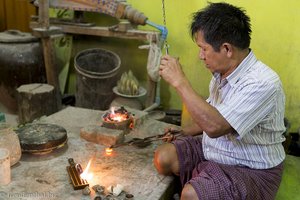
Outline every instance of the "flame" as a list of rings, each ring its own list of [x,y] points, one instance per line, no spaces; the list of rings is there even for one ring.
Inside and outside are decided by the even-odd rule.
[[[127,120],[127,118],[121,115],[117,115],[113,117],[114,120],[118,122],[124,121],[126,118]]]
[[[111,107],[111,114],[114,115],[115,115],[115,111],[114,113],[115,107]]]
[[[89,181],[90,180],[93,178],[93,174],[88,172],[90,171],[89,170],[92,159],[90,159],[86,167],[82,173],[80,175],[81,178]]]
[[[126,120],[128,116],[127,114],[117,113],[115,113],[115,108],[113,107],[111,107],[111,112],[109,116],[112,120],[113,121],[120,122]]]
[[[113,149],[108,147],[106,148],[105,149],[106,155],[110,156],[111,154],[112,156]]]

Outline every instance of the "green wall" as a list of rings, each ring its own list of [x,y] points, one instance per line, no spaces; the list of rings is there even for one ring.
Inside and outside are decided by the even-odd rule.
[[[299,36],[300,28],[299,24],[300,20],[300,14],[299,9],[300,5],[300,1],[294,0],[285,1],[283,0],[231,0],[227,2],[244,8],[250,17],[252,22],[252,40],[251,47],[254,51],[257,57],[277,72],[281,78],[286,96],[286,116],[290,121],[292,126],[291,131],[296,131],[300,125],[299,123],[300,115],[300,89],[298,76],[300,76],[300,41]],[[179,57],[182,64],[184,72],[191,82],[196,91],[205,98],[208,94],[208,86],[211,75],[205,68],[198,58],[198,49],[191,39],[188,30],[189,25],[192,13],[207,5],[207,1],[193,0],[186,1],[178,0],[165,0],[167,28],[169,29],[168,42],[170,45],[170,54]],[[149,20],[159,24],[163,24],[161,0],[153,0],[149,1],[143,0],[127,0],[128,3],[145,14]],[[182,109],[182,103],[173,88],[170,88],[163,80],[161,83],[161,95],[162,105],[166,108],[173,108]],[[140,27],[143,29],[149,29],[149,27]],[[219,2],[213,0],[210,2]]]
[[[231,0],[225,1],[244,8],[252,20],[252,40],[251,47],[254,51],[257,57],[276,71],[281,78],[286,95],[286,116],[290,121],[292,126],[291,131],[296,131],[300,126],[299,122],[300,116],[300,88],[297,77],[300,76],[300,68],[298,67],[300,59],[300,41],[298,37],[300,30],[298,23],[300,20],[300,1],[296,0],[283,1],[283,0]],[[168,41],[170,46],[169,53],[180,58],[184,72],[197,92],[204,97],[208,97],[208,86],[211,75],[198,58],[198,48],[191,39],[188,31],[192,13],[206,6],[208,1],[198,0],[191,0],[187,1],[177,0],[165,0],[167,29],[169,30]],[[135,74],[141,78],[144,84],[146,80],[146,69],[147,51],[137,49],[143,42],[114,39],[89,37],[85,36],[81,37],[77,36],[73,42],[72,54],[70,64],[69,80],[67,84],[67,93],[74,93],[75,89],[75,74],[72,62],[76,53],[86,48],[106,48],[116,52],[121,56],[123,70],[133,69]],[[126,0],[130,5],[142,12],[149,18],[149,20],[161,25],[163,24],[162,11],[162,0]],[[169,87],[164,81],[161,81],[161,103],[164,109],[182,109],[182,103],[179,97],[173,88]],[[86,18],[101,25],[103,21],[103,15],[87,13]],[[149,26],[139,26],[139,29],[156,30]],[[118,22],[115,20],[110,20],[112,25]],[[211,0],[211,2],[219,2],[217,1]]]

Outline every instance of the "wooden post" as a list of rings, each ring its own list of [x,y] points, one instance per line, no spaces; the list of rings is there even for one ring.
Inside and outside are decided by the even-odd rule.
[[[47,83],[55,87],[55,95],[57,99],[57,104],[59,109],[61,106],[61,95],[58,76],[58,71],[57,67],[55,63],[55,52],[53,44],[51,37],[51,34],[45,34],[45,36],[41,38],[43,49],[44,60],[45,66],[46,71]],[[44,32],[51,32],[50,28],[49,17],[49,0],[39,0],[39,26],[43,31]]]
[[[17,97],[18,97],[19,121],[21,123],[25,123],[30,122],[37,118],[38,118],[44,115],[49,115],[54,113],[58,111],[58,108],[56,99],[55,90],[53,86],[47,84],[43,84],[35,83],[34,84],[30,84],[22,85],[18,88],[17,89],[18,94]]]

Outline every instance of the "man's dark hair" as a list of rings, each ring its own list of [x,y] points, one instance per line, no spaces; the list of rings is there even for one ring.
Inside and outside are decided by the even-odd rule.
[[[193,14],[193,20],[190,26],[190,33],[194,40],[197,32],[199,31],[203,32],[204,37],[205,41],[213,47],[215,51],[219,52],[220,47],[223,43],[227,42],[241,49],[245,49],[249,47],[251,38],[251,29],[250,18],[246,15],[245,11],[241,8],[236,7],[227,3],[210,3],[207,7]]]

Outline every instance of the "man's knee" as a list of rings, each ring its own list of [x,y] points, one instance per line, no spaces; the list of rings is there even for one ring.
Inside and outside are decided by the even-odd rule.
[[[175,146],[173,145],[174,144],[168,143],[160,146],[156,149],[154,157],[154,164],[157,170],[160,174],[169,175],[170,175],[173,173],[177,175],[179,174],[179,168],[178,159]]]
[[[181,195],[181,200],[198,200],[198,197],[196,192],[191,184],[186,184],[183,189]]]

